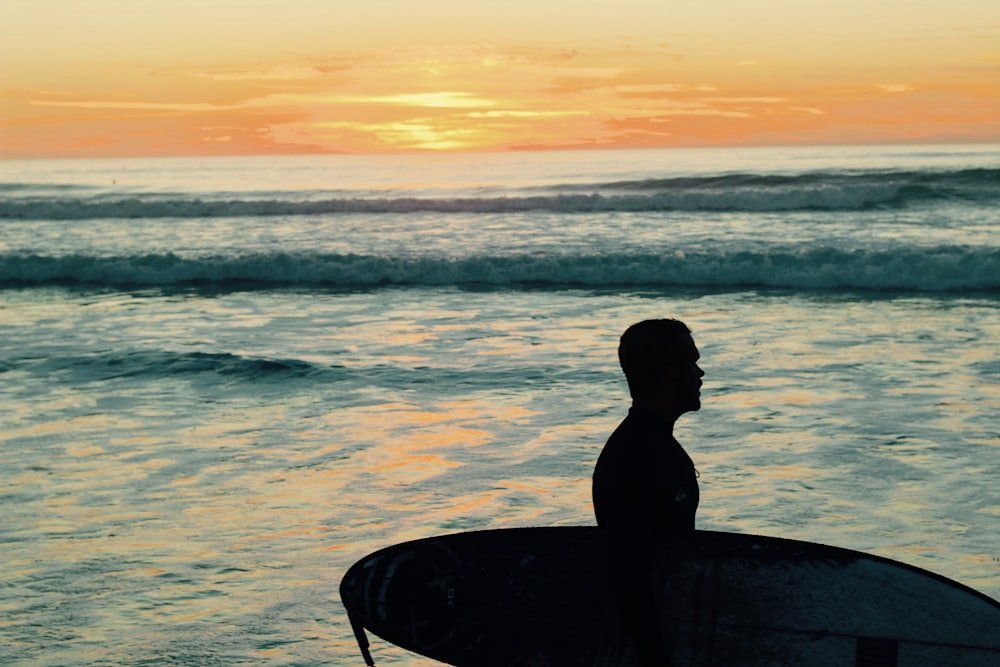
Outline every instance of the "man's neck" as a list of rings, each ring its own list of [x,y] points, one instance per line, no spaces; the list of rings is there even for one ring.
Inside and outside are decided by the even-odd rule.
[[[654,396],[649,398],[634,398],[632,402],[632,407],[653,415],[662,421],[670,434],[672,435],[673,427],[679,415],[674,409],[671,409],[665,401],[659,400]]]

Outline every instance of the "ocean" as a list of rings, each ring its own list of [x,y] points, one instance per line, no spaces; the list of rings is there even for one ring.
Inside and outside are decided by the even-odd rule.
[[[336,590],[343,572],[361,556],[392,543],[454,531],[522,526],[593,524],[589,476],[604,441],[627,410],[629,396],[614,351],[627,325],[651,317],[679,317],[693,329],[705,372],[702,411],[682,417],[676,432],[700,472],[699,528],[789,537],[866,551],[922,567],[1000,597],[1000,146],[772,148],[355,156],[0,161],[0,663],[7,665],[363,665]],[[372,637],[375,661],[387,665],[433,664]]]

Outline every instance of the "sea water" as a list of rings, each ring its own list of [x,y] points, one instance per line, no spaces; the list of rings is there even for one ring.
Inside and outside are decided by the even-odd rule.
[[[516,153],[488,155],[344,156],[0,162],[0,663],[14,665],[354,665],[362,663],[336,589],[346,568],[369,551],[405,540],[477,528],[593,524],[589,475],[604,441],[626,411],[629,398],[614,355],[621,330],[644,317],[680,317],[693,329],[706,373],[701,412],[682,417],[676,432],[701,472],[700,528],[802,539],[867,551],[929,569],[1000,598],[1000,146]],[[379,664],[428,665],[427,661],[372,638]]]

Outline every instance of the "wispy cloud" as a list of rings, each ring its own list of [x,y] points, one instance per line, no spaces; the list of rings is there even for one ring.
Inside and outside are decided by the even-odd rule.
[[[328,79],[331,75],[349,70],[348,66],[337,66],[281,64],[255,68],[218,69],[205,71],[162,72],[166,75],[178,75],[191,78],[222,82],[231,81],[245,81],[284,82],[311,81]]]
[[[329,103],[380,104],[435,108],[473,108],[494,106],[495,102],[468,92],[445,91],[441,92],[407,93],[387,95],[337,95],[326,98]]]
[[[511,118],[531,119],[542,118],[555,118],[575,116],[585,116],[591,113],[584,110],[567,110],[563,111],[545,110],[516,110],[508,109],[506,110],[495,110],[480,112],[472,112],[465,114],[467,118],[482,119]]]
[[[894,84],[876,84],[874,87],[888,93],[894,93],[911,92],[917,89],[913,85],[896,83]]]
[[[173,103],[151,102],[131,102],[106,100],[102,101],[82,100],[32,100],[28,103],[36,106],[67,107],[83,109],[106,109],[129,110],[178,112],[197,112],[225,110],[235,108],[230,105],[221,105],[202,103]]]
[[[606,89],[609,93],[629,97],[660,97],[685,93],[701,93],[716,92],[719,87],[706,84],[695,85],[670,83],[660,83],[656,84],[639,84],[611,86]]]

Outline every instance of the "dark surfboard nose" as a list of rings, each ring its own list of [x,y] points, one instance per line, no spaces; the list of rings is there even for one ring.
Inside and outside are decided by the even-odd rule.
[[[364,628],[364,611],[366,606],[364,597],[366,574],[372,558],[368,557],[353,565],[342,578],[339,590],[342,602],[348,613],[348,617],[366,665],[374,667],[374,662],[369,651],[369,643]]]
[[[363,606],[363,579],[361,569],[362,561],[360,561],[352,566],[343,577],[340,584],[339,591],[342,602],[349,613],[356,613],[360,612]]]

